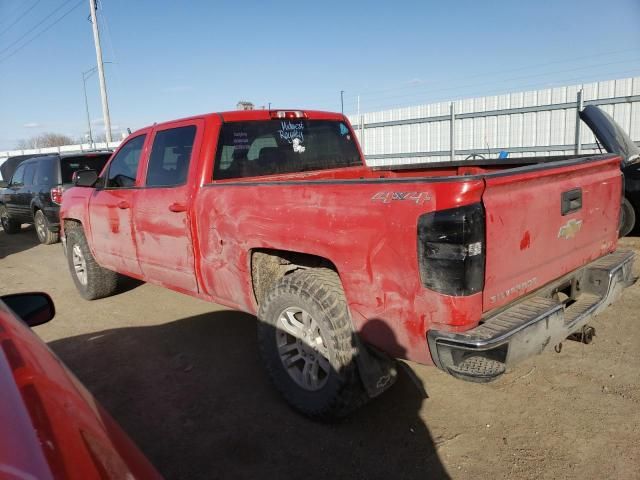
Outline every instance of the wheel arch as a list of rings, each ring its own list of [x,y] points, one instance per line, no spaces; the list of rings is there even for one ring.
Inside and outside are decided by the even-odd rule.
[[[61,233],[66,236],[67,231],[72,228],[84,228],[83,223],[79,219],[71,218],[65,218],[60,218],[60,225]]]
[[[301,269],[322,268],[327,268],[333,270],[340,278],[340,274],[334,262],[328,258],[318,255],[294,251],[265,248],[257,248],[250,251],[250,262],[251,282],[254,298],[256,305],[260,305],[264,299],[267,292],[283,277],[296,271]]]
[[[38,202],[36,198],[34,198],[31,200],[31,204],[30,209],[33,216],[34,216],[37,211],[43,209],[41,205]]]

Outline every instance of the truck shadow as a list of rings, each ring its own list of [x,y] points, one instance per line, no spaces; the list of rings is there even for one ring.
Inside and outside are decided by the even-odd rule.
[[[125,429],[165,477],[173,479],[216,478],[397,478],[436,479],[449,478],[438,457],[431,434],[419,415],[424,398],[409,376],[400,369],[398,381],[390,390],[341,422],[324,424],[307,419],[289,408],[270,383],[258,355],[255,316],[234,311],[219,311],[187,318],[159,326],[122,328],[58,340],[48,344]]]
[[[19,253],[39,245],[38,237],[33,226],[29,225],[30,226],[23,226],[21,232],[9,235],[0,227],[0,260],[13,254]]]

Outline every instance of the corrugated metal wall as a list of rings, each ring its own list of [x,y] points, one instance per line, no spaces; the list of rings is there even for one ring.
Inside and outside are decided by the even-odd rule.
[[[478,153],[488,157],[496,157],[501,150],[509,151],[510,157],[568,154],[575,152],[576,104],[578,91],[582,88],[584,104],[595,103],[612,115],[619,124],[630,133],[632,140],[640,141],[640,77],[629,78],[461,100],[453,101],[455,114],[454,137],[455,159],[464,159],[471,153]],[[450,160],[450,115],[451,101],[431,104],[407,107],[363,114],[359,118],[351,115],[350,120],[356,130],[370,165],[387,165]],[[581,141],[583,153],[594,151],[594,137],[583,123]]]

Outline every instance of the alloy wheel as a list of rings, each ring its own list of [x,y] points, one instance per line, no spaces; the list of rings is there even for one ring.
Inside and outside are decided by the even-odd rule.
[[[284,310],[278,318],[276,336],[278,350],[282,363],[290,377],[300,386],[308,391],[315,391],[321,389],[326,383],[332,370],[328,358],[328,349],[318,323],[309,313],[299,307],[291,307]]]
[[[72,250],[72,261],[77,279],[83,285],[87,286],[87,270],[86,261],[79,245],[75,244]]]
[[[36,214],[35,225],[37,234],[39,238],[43,244],[46,239],[46,226],[43,215],[42,214],[38,214],[37,216]]]

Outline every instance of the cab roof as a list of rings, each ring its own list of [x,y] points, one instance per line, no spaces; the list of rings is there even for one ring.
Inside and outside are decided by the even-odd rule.
[[[302,118],[320,120],[347,120],[345,115],[340,113],[316,110],[294,109],[261,109],[257,110],[238,110],[215,112],[181,118],[160,122],[146,126],[137,131],[156,126],[162,126],[168,124],[211,117],[215,117],[225,122],[251,121],[277,119],[278,112],[298,112],[302,115],[296,118]]]

